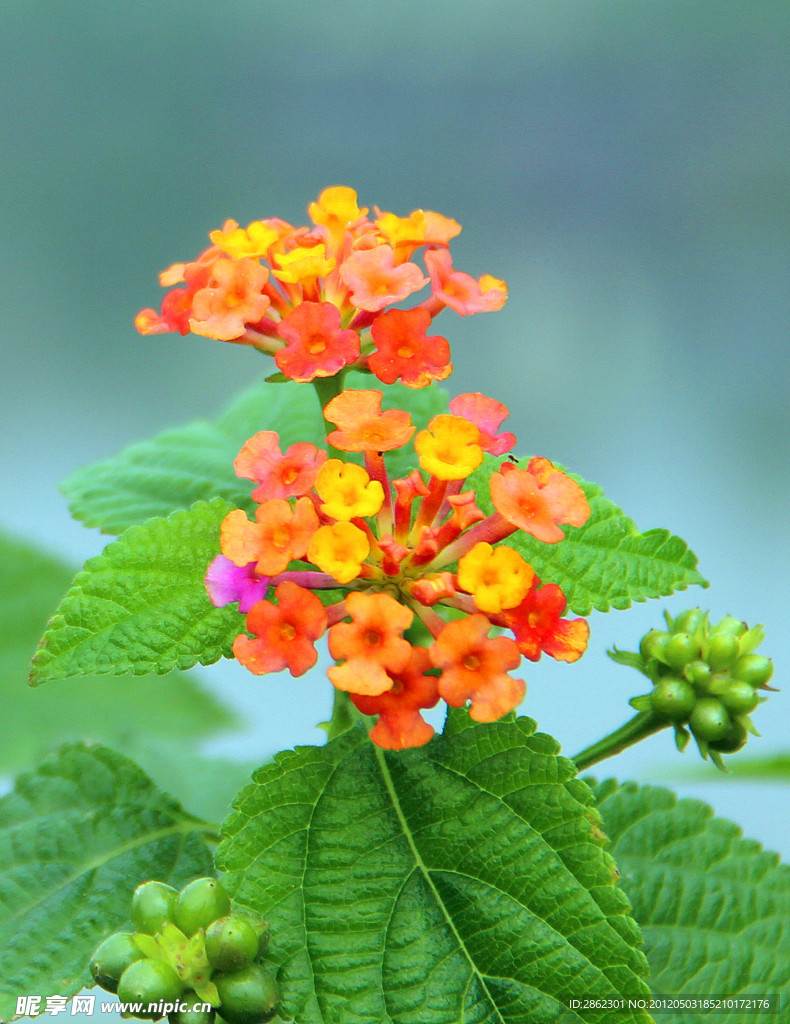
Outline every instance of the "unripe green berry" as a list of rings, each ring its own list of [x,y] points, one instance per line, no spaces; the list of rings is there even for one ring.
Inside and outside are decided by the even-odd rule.
[[[107,991],[117,993],[118,983],[126,968],[138,960],[142,959],[144,955],[134,942],[132,933],[120,932],[112,935],[103,941],[95,951],[90,962],[90,972],[95,982]]]
[[[178,895],[177,890],[167,884],[156,881],[149,881],[138,886],[133,895],[131,906],[131,919],[136,931],[152,935],[160,931],[164,921],[173,921],[176,902]]]
[[[709,641],[707,661],[714,672],[726,670],[735,663],[740,654],[740,641],[738,637],[729,632],[723,632],[712,635]]]
[[[729,633],[738,637],[742,636],[746,632],[748,628],[746,623],[731,615],[726,615],[714,628],[712,632],[717,634],[720,633]]]
[[[653,711],[673,721],[682,721],[688,718],[696,703],[697,697],[693,687],[686,682],[677,678],[666,677],[659,681],[650,695],[650,702]]]
[[[144,1009],[137,1014],[144,1019],[157,1019],[162,1016],[161,1012],[154,1010],[147,1012],[146,1006],[164,1001],[173,1002],[179,999],[183,991],[182,983],[173,967],[162,960],[142,959],[130,965],[123,974],[118,985],[118,998],[123,1003],[141,1003]]]
[[[195,880],[187,885],[178,895],[175,910],[175,923],[186,936],[191,936],[200,928],[208,928],[213,921],[228,914],[230,910],[230,898],[218,880],[209,876]]]
[[[769,681],[773,673],[773,664],[769,659],[757,654],[747,654],[740,657],[735,663],[731,671],[732,676],[747,683],[754,688],[759,688]]]
[[[206,929],[205,948],[207,957],[215,969],[226,972],[238,970],[248,965],[257,957],[259,950],[259,937],[251,923],[241,916],[231,915],[216,920]]]
[[[733,721],[728,731],[722,739],[710,742],[709,745],[710,749],[722,753],[733,753],[741,749],[746,743],[748,736],[747,730],[738,721]]]
[[[743,714],[748,714],[756,708],[759,699],[755,691],[748,683],[741,680],[731,680],[718,697],[729,712],[736,715]]]
[[[181,1002],[187,1004],[187,1009],[174,1011],[168,1014],[168,1021],[172,1024],[212,1024],[215,1017],[215,1009],[203,1010],[204,1001],[192,991],[186,991],[181,998]]]
[[[723,705],[718,699],[711,697],[706,697],[698,700],[689,718],[689,724],[694,735],[699,739],[709,741],[721,740],[727,733],[731,724],[731,720],[727,711]]]
[[[700,647],[699,642],[687,633],[676,633],[670,637],[666,643],[664,651],[664,660],[673,668],[680,669],[690,662],[699,658],[700,654]]]
[[[702,693],[706,692],[712,675],[711,669],[707,662],[700,660],[694,660],[685,666],[683,673],[684,677],[693,685],[698,692]]]
[[[704,621],[707,614],[699,608],[694,608],[683,611],[675,618],[673,629],[675,633],[684,633],[693,634]]]
[[[214,975],[212,979],[216,984],[220,999],[219,1013],[228,1024],[264,1024],[276,1016],[276,1007],[279,997],[278,986],[269,971],[257,964],[252,964],[236,972]]]
[[[669,633],[653,629],[644,636],[640,642],[640,652],[644,659],[655,658],[663,662],[665,661],[665,651],[667,643],[670,637]]]

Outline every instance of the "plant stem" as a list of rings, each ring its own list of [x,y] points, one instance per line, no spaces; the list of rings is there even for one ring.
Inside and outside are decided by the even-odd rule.
[[[334,376],[321,378],[317,377],[312,381],[322,411],[331,399],[335,397],[343,390],[346,370],[342,369]],[[330,423],[324,416],[325,432],[327,435],[332,431],[336,429],[334,424]]]
[[[614,732],[588,747],[572,758],[580,772],[603,760],[616,754],[668,726],[670,722],[650,711],[644,711],[639,713]]]
[[[329,741],[351,728],[355,721],[354,714],[355,710],[347,693],[339,690],[335,689],[334,694],[332,715],[326,728]]]

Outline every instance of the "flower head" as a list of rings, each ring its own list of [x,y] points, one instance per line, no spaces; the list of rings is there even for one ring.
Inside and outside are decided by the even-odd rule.
[[[170,289],[159,312],[147,307],[135,317],[136,328],[145,335],[167,332],[190,333],[251,346],[274,357],[282,374],[300,383],[340,373],[349,367],[371,372],[385,382],[401,379],[410,387],[423,387],[452,373],[449,346],[445,338],[428,332],[431,320],[449,305],[463,315],[501,307],[506,294],[505,283],[486,275],[477,280],[453,269],[448,246],[461,229],[458,223],[433,211],[415,210],[405,217],[376,209],[374,219],[358,204],[356,191],[343,185],[326,188],[308,208],[312,226],[295,226],[275,216],[252,221],[244,229],[233,219],[208,234],[212,244],[192,261],[174,263],[159,276],[162,286]],[[408,309],[391,309],[422,291],[431,283],[431,294]]]
[[[454,707],[468,706],[473,720],[490,722],[513,710],[525,696],[525,682],[512,674],[524,657],[534,661],[544,652],[559,660],[575,661],[586,647],[588,628],[584,619],[565,619],[566,599],[556,584],[541,584],[517,548],[500,542],[523,529],[553,543],[563,539],[557,523],[584,521],[589,511],[579,486],[545,459],[533,459],[524,471],[508,464],[494,468],[490,484],[495,510],[487,515],[478,504],[482,481],[462,492],[464,480],[483,464],[483,451],[499,451],[513,442],[498,430],[507,409],[479,393],[459,397],[451,414],[436,415],[414,441],[421,468],[391,481],[384,454],[405,445],[415,431],[407,412],[383,409],[381,391],[342,391],[323,409],[326,419],[337,426],[328,439],[341,452],[362,453],[363,466],[305,444],[281,452],[277,433],[262,430],[245,444],[236,461],[237,473],[256,481],[254,521],[240,508],[228,514],[221,527],[221,553],[208,568],[205,586],[214,605],[238,602],[248,630],[234,643],[235,656],[257,674],[289,669],[296,676],[315,664],[314,642],[327,630],[329,651],[337,663],[327,671],[332,685],[348,694],[362,713],[379,716],[370,737],[383,748],[398,749],[427,743],[433,732],[420,713],[441,698]],[[416,620],[434,639],[419,647],[411,641]],[[511,634],[490,636],[493,629]]]

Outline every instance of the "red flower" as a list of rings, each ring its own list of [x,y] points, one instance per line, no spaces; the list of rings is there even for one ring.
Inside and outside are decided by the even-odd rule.
[[[432,317],[426,309],[419,307],[409,310],[391,310],[377,318],[371,326],[371,333],[378,350],[369,356],[368,363],[371,370],[384,383],[391,384],[400,378],[408,387],[419,388],[426,386],[432,381],[445,379],[452,371],[449,342],[441,336],[425,336]]]
[[[313,593],[287,580],[277,586],[275,593],[279,603],[275,605],[267,601],[259,601],[246,616],[246,628],[255,635],[255,639],[242,634],[234,640],[233,651],[238,661],[255,674],[281,671],[287,667],[293,677],[302,675],[316,664],[317,658],[314,642],[326,631],[327,614],[319,598]]]
[[[434,729],[421,717],[420,709],[434,707],[439,700],[438,681],[434,676],[425,674],[431,667],[431,661],[426,648],[414,646],[409,662],[401,672],[391,673],[393,680],[391,689],[377,696],[368,696],[351,693],[350,698],[360,712],[367,715],[379,715],[378,721],[370,733],[371,739],[381,748],[398,750],[425,745],[434,734]]]
[[[504,610],[500,617],[501,622],[513,631],[520,653],[531,661],[538,661],[543,651],[558,660],[575,663],[585,651],[589,637],[589,625],[585,619],[570,620],[562,618],[567,606],[567,601],[560,587],[554,584],[546,584],[541,587],[539,578],[535,577],[527,595],[517,607]]]

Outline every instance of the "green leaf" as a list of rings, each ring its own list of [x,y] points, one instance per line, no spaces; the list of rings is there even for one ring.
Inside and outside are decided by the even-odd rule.
[[[530,719],[476,726],[462,713],[452,716],[448,730],[424,749],[393,753],[376,749],[358,726],[322,747],[304,747],[278,755],[236,799],[236,812],[226,823],[217,861],[235,898],[265,916],[271,927],[271,958],[278,964],[285,1014],[300,1024],[524,1024],[556,1024],[568,999],[648,993],[639,976],[647,970],[627,902],[614,883],[617,869],[601,848],[605,842],[588,788],[573,777],[573,763],[557,756],[557,742],[535,731]],[[561,1019],[602,1022],[650,1021],[639,1011],[585,1011]]]
[[[237,478],[232,464],[245,441],[256,432],[267,429],[279,431],[283,449],[296,441],[322,442],[323,424],[313,389],[292,383],[286,384],[259,384],[239,397],[217,421],[200,420],[166,432],[153,439],[129,447],[113,458],[78,469],[63,482],[61,489],[69,501],[70,512],[77,519],[106,533],[119,533],[152,517],[169,515],[173,510],[190,508],[197,501],[221,497],[234,507],[253,508],[250,497],[253,483]]]
[[[518,550],[534,569],[541,580],[559,585],[567,597],[570,610],[585,616],[594,608],[600,611],[629,608],[633,602],[665,596],[694,584],[708,587],[707,582],[697,570],[697,558],[682,539],[660,528],[641,533],[621,509],[605,496],[600,487],[568,473],[583,488],[592,510],[588,521],[582,528],[564,527],[565,540],[556,544],[546,544],[519,530],[504,542]],[[470,478],[469,485],[476,491],[480,508],[490,514],[493,510],[487,482],[499,461],[487,455],[483,464]]]
[[[622,873],[621,885],[631,900],[633,913],[642,928],[650,969],[650,984],[655,994],[697,996],[778,995],[781,1007],[790,1006],[790,865],[780,864],[776,854],[763,851],[759,843],[744,838],[736,824],[713,816],[713,809],[699,800],[678,798],[667,789],[608,781],[597,787],[598,807],[612,844],[610,849]],[[709,1013],[672,1013],[673,1023],[686,1024],[707,1020],[722,1024],[746,1019],[721,1008]]]
[[[175,512],[168,519],[154,519],[128,530],[100,555],[88,561],[66,595],[46,631],[34,659],[31,682],[34,686],[49,680],[84,674],[164,673],[201,664],[211,664],[223,656],[229,656],[233,639],[242,630],[243,620],[235,607],[214,608],[209,601],[203,583],[208,562],[218,553],[220,524],[230,508],[221,498],[208,503],[199,502],[191,510]]]
[[[282,451],[295,442],[305,441],[325,445],[324,425],[317,397],[310,386],[289,381],[285,383],[259,383],[238,397],[217,421],[200,420],[163,433],[152,439],[133,445],[112,458],[76,470],[60,486],[69,502],[70,514],[87,525],[114,535],[156,516],[168,516],[173,510],[190,508],[195,502],[220,497],[234,506],[252,511],[252,482],[237,478],[232,463],[246,440],[263,429],[278,431]],[[430,418],[446,408],[447,393],[435,386],[417,390],[398,385],[386,389],[382,406],[408,409],[418,430],[425,426]],[[412,444],[386,457],[389,468],[395,476],[404,475],[417,463]],[[349,387],[358,389],[375,387],[379,383],[369,375],[349,374]]]
[[[0,1019],[9,1020],[14,1014],[18,995],[71,996],[91,981],[87,968],[90,954],[101,940],[128,920],[131,892],[141,882],[152,877],[179,886],[196,876],[211,873],[211,857],[205,842],[205,825],[187,815],[173,799],[161,793],[135,764],[107,748],[68,744],[33,772],[19,777],[14,791],[0,800]]]
[[[233,716],[202,689],[194,676],[178,673],[163,677],[127,677],[118,682],[92,677],[52,684],[42,691],[26,686],[32,655],[49,618],[71,582],[74,573],[61,562],[20,541],[0,534],[0,695],[4,728],[0,754],[0,772],[11,772],[32,766],[55,745],[67,739],[89,738],[125,748],[136,735],[173,739],[174,721],[183,743],[233,724]]]

